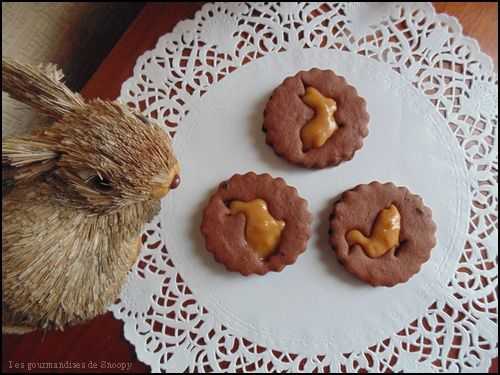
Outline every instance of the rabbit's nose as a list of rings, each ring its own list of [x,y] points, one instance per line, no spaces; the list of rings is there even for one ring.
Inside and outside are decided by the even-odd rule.
[[[178,187],[180,183],[180,177],[177,171],[171,174],[175,173],[174,177],[175,178],[171,179],[163,174],[157,176],[153,189],[151,194],[154,199],[160,199],[164,197],[169,191]]]
[[[176,174],[170,186],[170,189],[176,189],[180,184],[180,180],[181,182],[180,176],[177,174]]]

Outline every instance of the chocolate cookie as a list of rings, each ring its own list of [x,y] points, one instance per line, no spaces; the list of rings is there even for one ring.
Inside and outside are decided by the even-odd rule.
[[[330,219],[330,241],[339,261],[349,271],[362,280],[374,286],[392,286],[406,281],[420,270],[421,265],[427,261],[436,242],[436,226],[432,219],[432,213],[419,196],[412,194],[406,187],[397,187],[391,183],[372,182],[366,185],[358,185],[353,189],[343,193],[340,200],[335,204]]]
[[[359,96],[355,88],[349,85],[343,77],[336,75],[332,70],[320,70],[315,68],[308,71],[301,71],[294,76],[286,78],[280,86],[275,89],[265,108],[263,130],[266,134],[266,143],[270,145],[278,155],[295,164],[310,168],[322,168],[336,165],[343,161],[352,159],[356,151],[362,147],[363,138],[367,136],[369,116],[366,110],[366,101]]]
[[[287,185],[282,178],[273,178],[268,174],[257,175],[252,172],[243,175],[235,174],[228,180],[221,183],[204,210],[201,230],[205,238],[206,247],[214,256],[217,261],[225,265],[228,270],[239,272],[243,275],[256,274],[263,275],[270,271],[280,272],[286,265],[293,264],[298,256],[305,250],[307,242],[311,234],[311,225],[312,217],[307,208],[307,202],[298,196],[296,189]]]

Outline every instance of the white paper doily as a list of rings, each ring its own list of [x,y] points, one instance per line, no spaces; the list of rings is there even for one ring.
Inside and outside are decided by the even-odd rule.
[[[362,371],[486,371],[497,352],[498,197],[497,190],[498,107],[497,81],[490,58],[480,52],[476,42],[464,36],[456,19],[436,14],[430,4],[228,3],[206,5],[190,20],[180,22],[171,34],[161,37],[155,49],[139,58],[132,77],[123,85],[120,98],[164,124],[174,137],[174,146],[183,168],[182,187],[164,199],[161,215],[145,229],[142,254],[122,292],[120,301],[110,309],[125,322],[124,335],[135,347],[139,359],[156,371]],[[298,262],[277,274],[246,278],[225,271],[205,250],[198,230],[202,207],[217,184],[235,173],[251,170],[282,176],[308,200],[314,217],[314,235]],[[337,265],[326,242],[327,218],[333,198],[347,188],[373,180],[390,181],[409,187],[431,207],[438,226],[438,243],[430,260],[411,281],[393,288],[373,288],[363,285]],[[310,172],[287,164],[272,153],[260,131],[263,107],[273,88],[289,75],[314,66],[333,69],[344,77],[367,99],[371,132],[353,160],[335,168]]]

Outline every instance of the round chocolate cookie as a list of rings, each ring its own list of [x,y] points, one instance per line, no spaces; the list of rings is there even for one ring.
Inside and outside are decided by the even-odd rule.
[[[421,265],[427,261],[436,242],[436,226],[432,219],[432,213],[419,196],[412,194],[406,187],[397,187],[391,183],[370,182],[370,184],[358,185],[354,189],[344,192],[333,208],[330,218],[330,242],[340,263],[350,272],[362,280],[374,286],[392,286],[406,281],[420,270]]]
[[[265,108],[263,130],[266,134],[266,143],[270,145],[278,155],[295,164],[310,168],[322,168],[336,165],[353,157],[355,152],[362,147],[363,138],[367,136],[369,116],[366,110],[366,101],[359,96],[355,88],[349,85],[343,77],[336,75],[332,70],[320,70],[315,68],[308,71],[301,71],[294,76],[286,78],[281,85],[275,89]]]
[[[299,254],[305,251],[307,242],[311,234],[312,217],[307,208],[307,202],[298,196],[296,189],[287,185],[282,178],[273,178],[268,174],[257,175],[252,172],[243,175],[235,174],[228,180],[221,183],[204,210],[201,230],[205,238],[206,247],[214,256],[217,261],[225,265],[228,270],[239,272],[243,275],[257,274],[263,275],[270,271],[280,272],[285,266],[294,263]]]

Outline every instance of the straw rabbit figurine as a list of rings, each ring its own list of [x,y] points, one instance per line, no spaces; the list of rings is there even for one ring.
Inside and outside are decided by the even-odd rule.
[[[4,332],[20,333],[38,328],[57,329],[89,319],[106,311],[107,306],[115,301],[131,267],[137,259],[140,246],[140,234],[144,224],[152,219],[159,209],[159,199],[179,184],[179,165],[173,154],[169,137],[160,127],[123,104],[97,99],[86,101],[78,94],[71,91],[62,81],[63,75],[55,66],[37,67],[22,64],[2,58],[2,89],[12,97],[31,106],[54,121],[50,127],[36,131],[32,135],[7,139],[2,144],[2,182],[15,185],[2,199],[3,215],[2,235],[3,323]]]

